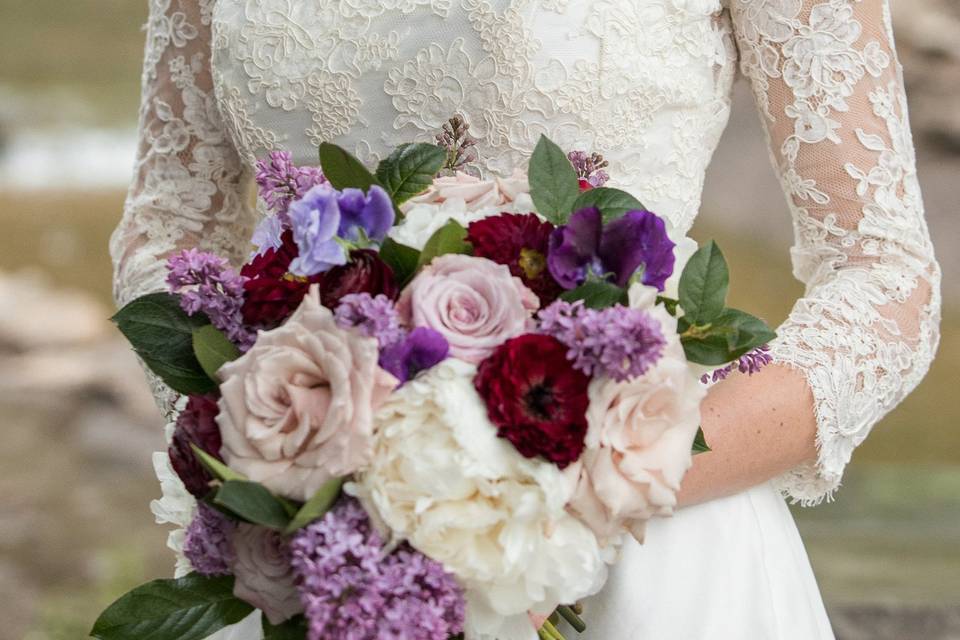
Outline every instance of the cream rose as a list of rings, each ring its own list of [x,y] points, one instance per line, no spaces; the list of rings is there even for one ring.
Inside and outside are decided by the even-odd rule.
[[[419,204],[439,204],[451,200],[463,202],[466,210],[471,211],[494,207],[502,207],[513,202],[530,191],[529,183],[526,173],[520,169],[515,169],[513,174],[507,178],[495,177],[486,179],[477,177],[458,171],[455,175],[436,178],[426,191],[403,204],[400,208],[406,212]]]
[[[649,311],[661,321],[668,343],[659,362],[644,375],[631,381],[619,382],[603,378],[593,379],[589,389],[588,429],[585,451],[577,467],[568,472],[579,478],[575,494],[568,507],[603,540],[617,538],[625,529],[642,541],[645,522],[653,517],[672,513],[680,483],[691,462],[691,449],[700,421],[700,403],[707,392],[699,380],[697,371],[688,365],[676,331],[676,321],[660,306]]]
[[[378,366],[378,341],[338,327],[331,312],[320,304],[318,288],[313,287],[293,316],[282,327],[260,334],[256,344],[244,355],[220,369],[222,396],[217,420],[223,439],[222,456],[230,467],[282,496],[306,501],[329,479],[351,474],[371,457],[373,413],[399,382]]]
[[[376,444],[372,462],[348,488],[397,540],[406,540],[422,552],[440,562],[457,577],[467,592],[467,636],[527,640],[531,632],[527,610],[549,614],[559,603],[572,602],[598,591],[606,579],[607,552],[599,547],[594,533],[564,510],[574,485],[556,466],[541,460],[524,458],[505,440],[497,437],[495,428],[488,420],[485,405],[473,386],[475,366],[450,358],[399,389],[378,412],[376,420]]]
[[[446,338],[450,346],[450,355],[468,362],[477,363],[484,359],[498,346],[508,339],[523,334],[532,328],[532,315],[539,307],[538,297],[510,272],[509,268],[486,259],[456,254],[448,254],[436,258],[405,289],[398,302],[398,312],[412,326],[422,326],[436,330]]]
[[[295,581],[295,575],[291,565],[287,544],[280,533],[266,528],[241,523],[234,534],[233,541],[236,557],[232,569],[235,576],[234,595],[260,609],[272,624],[277,625],[303,611]]]

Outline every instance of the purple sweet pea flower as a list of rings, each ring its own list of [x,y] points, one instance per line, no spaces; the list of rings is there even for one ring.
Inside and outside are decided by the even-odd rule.
[[[672,273],[674,265],[673,243],[668,237],[663,220],[651,212],[639,210],[631,211],[604,227],[599,209],[591,207],[574,212],[567,224],[554,230],[550,239],[548,255],[548,267],[555,280],[566,289],[572,289],[584,283],[591,275],[609,279],[618,286],[625,287],[637,269],[643,266],[642,282],[663,291],[665,282]]]
[[[341,221],[341,215],[338,203],[338,192],[326,185],[318,185],[307,192],[303,198],[290,204],[289,215],[294,238],[299,250],[299,255],[291,262],[290,271],[295,275],[309,277],[328,270],[335,266],[345,265],[347,261],[347,252],[337,240],[337,234]]]
[[[350,188],[344,189],[338,199],[341,216],[338,234],[341,238],[352,240],[359,240],[359,229],[363,229],[367,238],[378,242],[384,239],[395,221],[395,214],[393,204],[389,195],[380,186],[372,185],[366,195],[360,189]]]
[[[380,366],[394,376],[403,383],[413,378],[420,372],[430,368],[447,358],[449,351],[449,344],[442,334],[432,329],[419,326],[409,333],[405,339],[385,349],[380,355]]]

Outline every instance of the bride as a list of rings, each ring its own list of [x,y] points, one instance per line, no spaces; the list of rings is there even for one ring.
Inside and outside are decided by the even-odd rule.
[[[940,275],[923,215],[903,87],[886,0],[248,0],[150,0],[138,161],[123,220],[112,239],[117,302],[163,288],[163,258],[177,249],[197,246],[243,260],[258,214],[248,200],[254,160],[275,149],[289,149],[299,163],[314,163],[318,142],[335,141],[371,163],[401,141],[430,141],[446,119],[458,112],[469,122],[483,167],[490,175],[521,164],[543,132],[565,148],[601,152],[610,164],[611,185],[626,189],[684,233],[699,211],[704,174],[729,116],[731,88],[737,67],[751,83],[795,227],[794,274],[807,285],[771,349],[776,362],[755,376],[733,376],[712,387],[702,410],[703,427],[714,453],[698,456],[684,483],[676,516],[650,523],[645,545],[628,545],[604,592],[586,603],[587,640],[824,639],[834,638],[804,549],[782,496],[813,506],[837,491],[845,464],[876,422],[916,386],[929,367],[938,341]],[[160,463],[168,497],[154,506],[159,517],[182,524],[192,508]],[[217,638],[258,639],[259,622],[248,620]],[[750,198],[750,175],[734,187]],[[173,399],[158,391],[170,411]]]

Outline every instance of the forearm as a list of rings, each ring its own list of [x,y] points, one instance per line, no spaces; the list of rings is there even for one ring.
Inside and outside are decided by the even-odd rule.
[[[802,374],[786,366],[771,365],[751,376],[735,374],[713,386],[701,408],[703,430],[712,452],[695,456],[693,466],[685,477],[678,497],[680,508],[737,493],[777,477],[799,465],[817,459],[816,442],[817,425],[813,408],[813,396]]]

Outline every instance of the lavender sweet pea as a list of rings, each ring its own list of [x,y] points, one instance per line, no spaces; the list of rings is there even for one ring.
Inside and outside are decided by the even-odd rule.
[[[558,283],[566,289],[572,289],[584,283],[591,276],[609,280],[624,288],[638,268],[643,267],[642,283],[662,290],[674,267],[674,243],[669,239],[663,220],[649,211],[635,210],[604,226],[599,208],[591,207],[574,212],[567,224],[554,230],[550,239],[548,257],[549,270]]]
[[[295,275],[307,277],[327,271],[333,267],[346,264],[347,254],[343,246],[336,240],[341,221],[341,215],[338,203],[338,192],[327,186],[321,185],[313,188],[301,199],[290,205],[289,212],[294,239],[299,249],[299,255],[291,262],[290,271]]]
[[[295,275],[307,277],[327,271],[336,266],[344,265],[348,260],[347,245],[365,240],[383,241],[394,222],[394,208],[389,195],[380,187],[372,186],[366,194],[358,189],[349,188],[340,192],[325,184],[314,187],[289,207],[289,219],[300,254],[291,264],[290,271]],[[273,231],[273,227],[267,226],[262,230],[265,236]]]
[[[394,223],[395,215],[393,204],[385,190],[375,185],[370,187],[369,191],[365,195],[360,189],[350,188],[344,189],[338,199],[341,217],[338,234],[342,238],[353,241],[357,241],[361,239],[360,233],[361,229],[367,238],[378,242],[383,240]]]
[[[403,383],[413,378],[420,372],[430,368],[447,358],[450,350],[449,344],[442,334],[432,329],[424,327],[419,327],[412,330],[405,339],[385,349],[381,354],[379,365]]]

